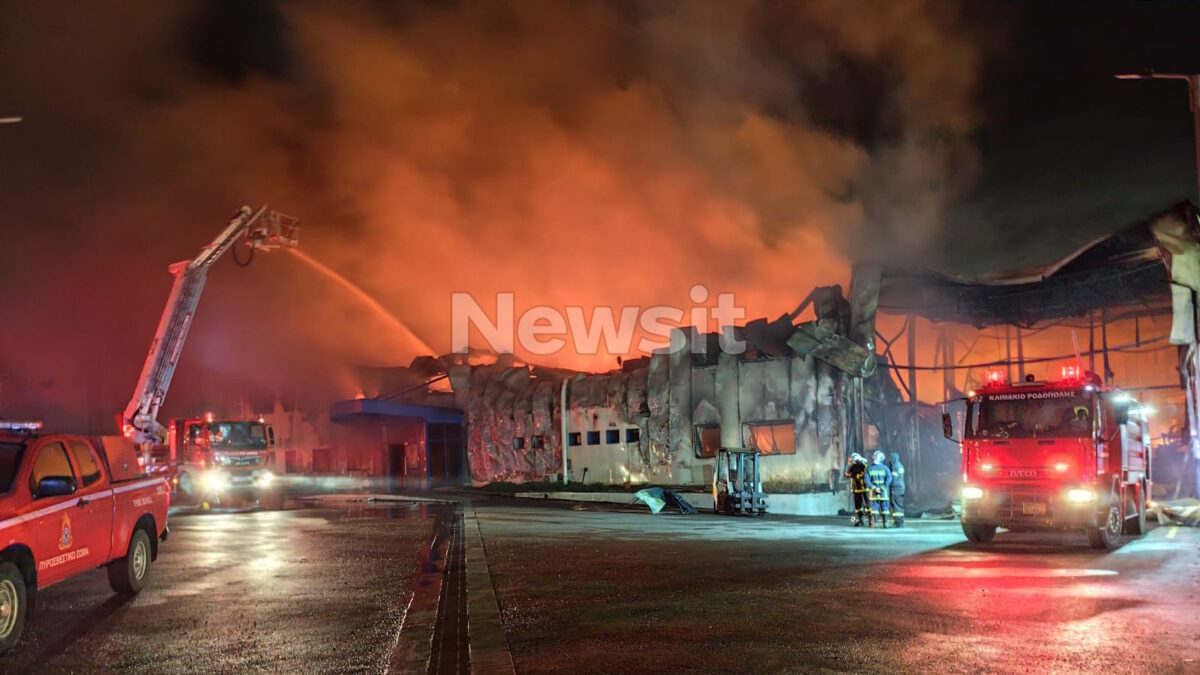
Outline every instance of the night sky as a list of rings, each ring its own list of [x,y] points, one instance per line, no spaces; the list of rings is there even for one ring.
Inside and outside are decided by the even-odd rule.
[[[951,266],[961,259],[964,266],[977,269],[1042,262],[1123,225],[1133,223],[1179,200],[1196,198],[1195,157],[1185,82],[1117,81],[1114,73],[1147,71],[1192,73],[1200,71],[1200,52],[1193,35],[1200,22],[1200,7],[1189,3],[1006,3],[968,12],[977,29],[988,27],[981,39],[989,55],[981,72],[979,98],[982,114],[977,139],[980,167],[972,187],[954,202],[943,235]],[[962,242],[981,242],[980,248],[1001,255],[994,262]]]
[[[684,303],[692,283],[738,292],[753,316],[786,313],[816,284],[847,282],[849,261],[871,257],[969,272],[1046,262],[1099,235],[1195,195],[1191,121],[1183,82],[1117,82],[1116,71],[1200,71],[1200,8],[1186,3],[953,3],[459,2],[101,2],[83,8],[0,0],[0,115],[23,114],[22,124],[0,126],[0,299],[8,326],[0,335],[0,413],[105,430],[128,397],[169,286],[166,264],[195,254],[240,204],[267,202],[302,219],[304,250],[355,280],[433,345],[448,349],[449,293],[517,291],[520,305]],[[213,270],[166,412],[197,412],[247,395],[258,405],[277,397],[315,409],[355,390],[354,364],[405,364],[412,356],[353,300],[292,260],[272,257],[240,270],[226,259]],[[609,367],[611,354],[589,359],[565,355],[556,363],[589,368]]]

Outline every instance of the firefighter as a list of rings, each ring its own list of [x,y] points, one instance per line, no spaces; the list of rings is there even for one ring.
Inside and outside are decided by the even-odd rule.
[[[1089,412],[1087,406],[1074,406],[1072,416],[1069,422],[1069,431],[1079,434],[1085,434],[1091,431],[1091,425]]]
[[[850,480],[851,490],[853,494],[854,508],[854,513],[852,517],[852,526],[857,527],[867,525],[869,516],[868,492],[866,475],[867,463],[866,459],[858,453],[852,453],[848,459],[844,476]]]
[[[867,468],[867,484],[870,494],[871,505],[870,507],[873,527],[886,528],[888,515],[890,511],[890,496],[889,491],[892,481],[892,475],[885,462],[885,454],[877,449],[873,455],[874,463]]]
[[[905,470],[898,453],[894,452],[890,454],[890,468],[892,476],[892,481],[890,489],[890,500],[891,514],[895,527],[900,528],[904,527],[904,497],[906,493]]]

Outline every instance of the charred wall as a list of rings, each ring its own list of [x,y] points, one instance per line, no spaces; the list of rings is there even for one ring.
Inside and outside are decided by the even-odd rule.
[[[700,441],[703,429],[719,435],[719,446],[748,447],[769,432],[774,443],[762,463],[763,481],[793,491],[828,491],[837,487],[844,449],[841,372],[813,358],[804,359],[783,349],[770,353],[752,348],[742,355],[706,352],[715,341],[690,332],[674,336],[685,349],[657,353],[625,370],[598,374],[570,373],[503,364],[473,366],[452,374],[455,403],[466,411],[469,464],[474,482],[554,480],[561,477],[564,441],[571,480],[595,483],[707,484],[716,461],[710,454],[716,445]],[[568,438],[561,436],[561,393],[566,382]],[[776,332],[790,330],[791,320],[778,320]]]

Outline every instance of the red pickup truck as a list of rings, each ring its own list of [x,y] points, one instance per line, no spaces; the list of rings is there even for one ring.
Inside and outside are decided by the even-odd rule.
[[[63,434],[43,434],[38,422],[0,422],[0,655],[18,642],[39,590],[83,572],[106,565],[110,586],[120,594],[136,594],[147,582],[150,563],[157,557],[158,541],[166,539],[169,492],[165,479],[147,477],[140,468],[133,445],[119,437],[91,437]]]

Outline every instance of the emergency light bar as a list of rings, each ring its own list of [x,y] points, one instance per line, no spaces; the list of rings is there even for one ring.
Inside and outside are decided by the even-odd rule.
[[[998,386],[1005,383],[1006,375],[1006,370],[997,368],[995,369],[990,369],[985,372],[985,382],[986,386]]]
[[[34,421],[30,420],[20,421],[10,421],[0,420],[0,430],[21,433],[29,433],[41,430],[43,426],[42,421]]]
[[[1061,379],[1067,381],[1079,380],[1081,375],[1079,366],[1075,364],[1064,364],[1061,368]]]

